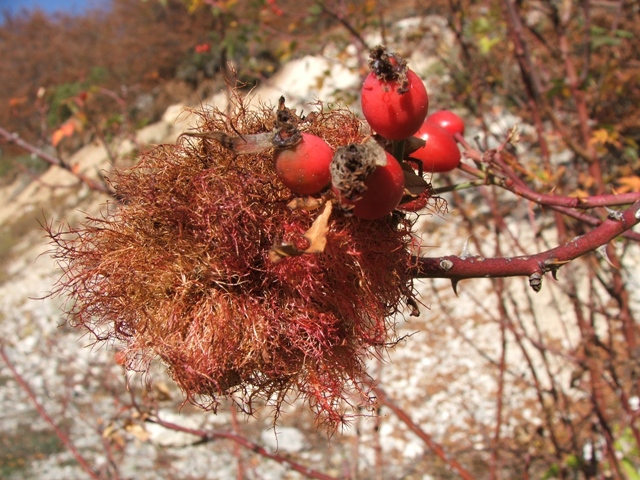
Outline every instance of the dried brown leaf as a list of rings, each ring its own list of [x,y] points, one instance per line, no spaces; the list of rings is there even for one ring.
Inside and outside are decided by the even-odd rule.
[[[273,246],[269,253],[269,258],[272,263],[277,263],[287,257],[303,255],[307,253],[312,254],[323,253],[326,246],[326,236],[329,230],[328,222],[332,211],[332,202],[326,202],[322,212],[314,221],[311,227],[304,233],[303,237],[309,241],[308,246],[305,250],[300,249],[293,245],[285,243]]]

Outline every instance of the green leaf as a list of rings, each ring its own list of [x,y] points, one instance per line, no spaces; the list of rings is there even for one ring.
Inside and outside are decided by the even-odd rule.
[[[484,55],[488,54],[495,45],[500,42],[500,38],[490,38],[485,36],[479,39],[478,45],[480,52]]]
[[[321,14],[322,12],[322,8],[319,4],[315,4],[308,8],[308,14],[313,16],[317,16]]]
[[[616,30],[615,33],[616,36],[623,38],[631,39],[635,37],[634,36],[633,32],[631,32],[623,30]]]
[[[542,476],[542,480],[549,480],[555,478],[559,475],[560,471],[560,467],[556,464],[552,464]]]
[[[640,480],[640,473],[629,459],[625,457],[621,462],[622,466],[625,471],[628,480]]]
[[[603,27],[596,26],[592,26],[590,29],[590,31],[591,35],[600,36],[604,35],[604,34],[608,33],[608,29],[607,29]]]
[[[495,26],[485,17],[480,17],[472,22],[471,28],[474,33],[481,34],[488,33],[494,30]]]
[[[569,454],[565,460],[565,463],[567,467],[574,471],[576,471],[579,469],[582,462],[580,458],[575,455],[571,454],[570,456]]]
[[[591,43],[592,48],[596,49],[603,46],[618,46],[623,42],[618,38],[607,36],[600,37],[592,38]]]

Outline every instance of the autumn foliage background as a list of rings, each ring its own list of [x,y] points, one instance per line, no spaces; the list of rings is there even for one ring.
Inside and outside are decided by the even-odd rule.
[[[49,18],[40,13],[5,18],[0,35],[0,126],[64,159],[89,140],[108,144],[159,118],[168,105],[187,99],[196,104],[236,76],[249,87],[274,73],[281,63],[306,53],[316,53],[330,40],[343,49],[353,44],[360,57],[359,72],[364,73],[367,46],[364,31],[376,31],[384,40],[388,23],[409,16],[442,15],[456,40],[433,53],[440,59],[429,73],[438,89],[429,91],[434,105],[467,111],[468,125],[483,136],[466,140],[482,151],[505,139],[491,125],[493,119],[510,113],[532,127],[520,133],[527,152],[507,149],[506,157],[519,178],[536,191],[578,198],[607,193],[640,192],[640,56],[638,6],[634,1],[564,2],[459,1],[409,2],[204,2],[114,0],[111,12],[91,12],[81,18]],[[479,478],[633,478],[638,478],[640,435],[637,419],[637,317],[625,264],[637,238],[612,243],[601,257],[592,256],[560,271],[560,294],[573,313],[566,323],[579,331],[579,341],[570,348],[536,330],[527,330],[518,313],[527,310],[513,298],[508,281],[494,279],[491,290],[498,300],[495,315],[487,315],[500,331],[501,347],[488,363],[497,380],[495,425],[469,425],[465,433],[485,436],[485,450],[475,453],[467,440],[443,441],[450,456],[424,459],[437,479],[470,470]],[[519,212],[529,223],[537,246],[542,249],[590,231],[589,220],[480,186],[491,183],[490,175],[477,175],[475,188],[447,194],[454,217],[445,217],[471,235],[488,224],[484,238],[470,237],[470,242],[484,257],[524,253],[506,223]],[[1,183],[41,172],[47,166],[11,143],[2,143]],[[505,385],[533,392],[531,407],[539,421],[534,428],[510,409]],[[513,347],[524,355],[525,373],[511,383],[506,346]],[[437,179],[440,186],[460,185],[469,180],[457,173]],[[501,431],[509,414],[520,424],[508,433]],[[448,317],[443,323],[458,329],[460,319]],[[384,468],[376,463],[369,473],[381,476]],[[356,98],[359,92],[339,92],[343,99]],[[398,53],[409,55],[402,43],[392,45]],[[595,218],[606,218],[607,211],[588,211]],[[448,309],[434,297],[432,309]],[[5,247],[2,260],[7,263],[12,251]],[[464,464],[467,469],[457,470],[451,458]]]

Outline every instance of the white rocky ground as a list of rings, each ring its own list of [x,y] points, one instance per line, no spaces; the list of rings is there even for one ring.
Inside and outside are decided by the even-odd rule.
[[[37,222],[64,220],[73,223],[98,212],[106,198],[83,188],[51,189],[51,185],[73,185],[76,179],[54,167],[33,182],[12,185],[0,191],[3,271],[0,275],[0,342],[16,370],[29,384],[36,397],[93,467],[106,478],[156,479],[234,479],[241,455],[244,478],[286,479],[303,478],[284,465],[263,458],[243,448],[238,454],[229,440],[198,444],[193,436],[143,421],[125,407],[130,399],[122,373],[109,346],[92,347],[90,338],[62,323],[60,310],[63,299],[38,299],[50,291],[60,272],[47,252],[49,246]],[[487,280],[469,280],[459,284],[459,297],[455,296],[448,281],[419,281],[424,305],[420,318],[398,318],[399,334],[411,334],[381,362],[372,359],[371,371],[385,389],[437,442],[458,447],[453,455],[474,452],[483,460],[496,414],[496,375],[491,362],[499,360],[500,336],[492,283]],[[314,429],[312,414],[295,402],[274,430],[267,413],[250,419],[238,414],[240,432],[254,442],[340,479],[358,470],[360,478],[374,478],[377,454],[384,462],[382,478],[453,478],[419,438],[387,410],[382,408],[379,429],[374,418],[360,417],[350,428],[329,438]],[[31,478],[70,480],[87,478],[21,389],[4,362],[0,362],[0,478],[14,479]],[[357,91],[360,79],[353,68],[355,52],[338,52],[328,46],[325,55],[294,60],[253,94],[272,103],[285,93],[288,105],[304,105],[317,99],[333,98],[338,91]],[[571,325],[571,316],[560,307],[562,271],[558,289],[547,278],[542,293],[532,294],[523,278],[507,281],[524,321],[556,336],[567,345],[575,338],[560,325]],[[150,374],[163,419],[192,428],[232,429],[232,415],[226,407],[215,416],[183,404],[181,395],[157,365]],[[454,208],[444,217],[426,216],[418,223],[425,255],[459,254],[471,232],[491,252],[491,237],[483,225],[468,233]],[[505,435],[522,419],[537,424],[529,405],[532,397],[517,386],[524,367],[515,346],[508,351],[509,367],[506,389]],[[173,142],[191,121],[180,105],[169,109],[162,121],[138,132],[138,142],[144,145]],[[419,53],[446,47],[442,18],[426,19],[431,35],[425,34],[409,60],[418,73],[427,76],[436,58]],[[70,159],[90,175],[109,167],[104,151],[98,145],[88,145]],[[531,253],[542,248],[531,237],[526,218],[513,217],[510,228]],[[401,22],[396,31],[397,40],[417,27],[418,19]],[[145,382],[132,374],[129,387],[140,398]],[[493,127],[504,132],[516,119],[503,117]],[[640,285],[639,270],[629,270],[628,281]],[[223,105],[226,96],[222,92],[208,103]],[[126,156],[134,144],[122,144],[119,153]],[[445,76],[427,84],[434,91]],[[476,201],[478,218],[487,211]],[[116,464],[119,477],[114,475],[109,462]]]

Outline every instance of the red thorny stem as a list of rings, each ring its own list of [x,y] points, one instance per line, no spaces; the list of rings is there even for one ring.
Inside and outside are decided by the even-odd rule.
[[[416,264],[412,269],[412,275],[417,278],[448,278],[456,281],[467,278],[490,278],[516,276],[528,276],[550,272],[554,273],[563,265],[608,243],[640,222],[640,201],[637,201],[629,208],[619,213],[616,219],[609,218],[597,227],[585,234],[569,241],[564,244],[546,251],[531,255],[509,257],[487,258],[465,255],[458,256],[452,255],[441,257],[421,257],[416,259]]]

